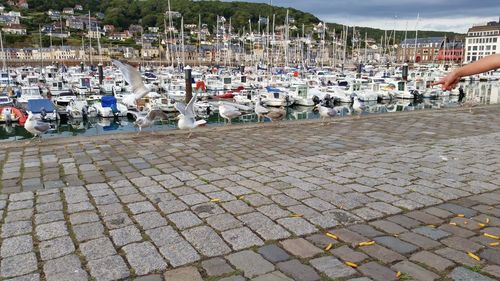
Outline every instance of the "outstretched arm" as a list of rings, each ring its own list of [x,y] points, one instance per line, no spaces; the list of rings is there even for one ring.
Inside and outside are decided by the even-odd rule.
[[[468,65],[462,67],[453,71],[439,81],[432,85],[442,85],[443,90],[449,90],[454,88],[458,84],[459,80],[463,77],[485,72],[495,69],[500,68],[500,54],[496,54],[484,58]]]

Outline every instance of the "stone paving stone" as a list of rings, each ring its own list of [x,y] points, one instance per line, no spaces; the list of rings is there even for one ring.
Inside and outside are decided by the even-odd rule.
[[[9,257],[3,259],[0,264],[0,277],[6,278],[24,275],[32,272],[37,270],[37,260],[35,254],[32,252],[28,253]]]
[[[392,234],[399,234],[407,231],[408,230],[399,225],[393,222],[382,220],[380,221],[369,222],[371,223],[369,224],[387,233]]]
[[[98,215],[94,212],[81,212],[83,213],[79,213],[71,214],[69,218],[69,219],[72,225],[75,225],[85,223],[100,221]]]
[[[229,266],[225,260],[221,258],[211,258],[213,259],[206,260],[201,262],[201,265],[209,277],[210,276],[220,276],[229,273],[233,272],[235,270],[230,266]]]
[[[423,251],[416,253],[411,256],[410,259],[412,261],[421,263],[440,272],[445,271],[453,267],[455,264],[449,260],[435,254],[431,252],[426,251]]]
[[[363,236],[351,231],[347,229],[336,229],[334,230],[330,230],[329,232],[335,235],[342,241],[346,243],[348,243],[354,246],[361,242],[364,242],[369,240],[369,238]]]
[[[81,202],[72,204],[68,204],[68,205],[67,209],[69,214],[85,211],[92,211],[95,209],[93,205],[89,202],[85,201]]]
[[[179,200],[171,200],[167,201],[163,201],[158,204],[158,206],[161,210],[163,213],[168,214],[181,211],[188,209],[188,206],[181,201]]]
[[[454,215],[454,214],[448,211],[435,207],[432,207],[421,210],[429,214],[443,219],[448,218]]]
[[[251,230],[246,227],[241,227],[243,228],[238,228],[222,232],[221,235],[225,241],[229,243],[232,246],[233,250],[239,250],[251,247],[252,246],[259,246],[265,243],[255,234]]]
[[[233,216],[231,214],[225,213],[223,214],[215,215],[208,218],[206,220],[209,225],[215,229],[219,231],[223,231],[235,228],[241,227],[242,223]]]
[[[122,257],[117,255],[113,255],[94,260],[90,260],[88,263],[88,268],[89,266],[91,276],[97,280],[121,280],[130,276],[129,270]]]
[[[244,281],[248,280],[240,275],[234,275],[232,276],[231,276],[217,280],[220,281]]]
[[[65,236],[57,238],[47,241],[42,241],[39,246],[40,255],[42,260],[48,260],[53,259],[67,255],[74,252],[75,250],[74,244],[69,236]]]
[[[373,281],[372,279],[365,277],[359,277],[361,278],[356,278],[350,279],[347,281]]]
[[[361,252],[352,250],[352,249],[345,245],[344,246],[338,247],[334,247],[330,252],[339,258],[345,261],[351,261],[349,262],[359,263],[363,261],[369,257],[365,254]]]
[[[31,208],[27,209],[11,211],[8,212],[7,215],[4,220],[6,222],[20,221],[27,220],[31,220],[31,219],[33,215],[33,210],[34,209]]]
[[[277,220],[278,223],[295,234],[295,235],[300,236],[313,233],[319,230],[314,226],[302,218],[283,218]]]
[[[31,221],[17,221],[19,222],[4,223],[2,226],[2,231],[1,236],[2,238],[6,238],[18,235],[31,233],[30,232],[32,231],[32,226]]]
[[[393,270],[406,273],[410,275],[414,280],[431,281],[436,280],[440,277],[436,274],[417,265],[408,261],[402,261],[390,267],[393,269]]]
[[[396,276],[396,272],[395,272],[390,269],[375,262],[369,262],[358,267],[358,270],[364,275],[366,275],[376,281],[384,281],[397,280]]]
[[[254,209],[241,200],[236,200],[227,202],[221,204],[222,207],[230,213],[234,215],[239,215],[252,212],[254,211]]]
[[[457,263],[468,266],[472,266],[479,265],[483,263],[483,261],[477,261],[471,258],[466,254],[468,253],[461,252],[454,249],[448,248],[441,248],[443,249],[436,250],[435,253],[443,257],[451,260]]]
[[[79,248],[81,252],[85,257],[87,261],[94,260],[103,258],[107,256],[111,256],[117,254],[110,240],[106,237],[88,241],[80,244]]]
[[[73,226],[73,231],[77,240],[81,242],[97,238],[104,236],[103,231],[104,233],[104,228],[102,224],[99,222],[95,222],[97,223],[90,223]]]
[[[381,237],[374,238],[377,244],[378,243],[392,250],[402,254],[410,254],[418,250],[418,247],[414,246],[415,245],[400,240],[400,239],[390,236],[385,236]]]
[[[156,274],[151,274],[153,275],[148,275],[140,277],[133,279],[133,281],[164,281],[162,275]]]
[[[130,219],[126,213],[118,213],[103,217],[103,220],[107,228],[111,230],[114,229],[122,228],[130,225],[133,224],[132,220]]]
[[[40,275],[37,273],[32,273],[34,274],[30,274],[6,280],[7,281],[39,281],[40,279]]]
[[[458,226],[448,224],[444,224],[440,226],[439,225],[438,229],[442,230],[457,236],[465,238],[468,238],[475,235],[475,233],[474,232],[463,228]]]
[[[139,202],[128,204],[127,206],[131,213],[135,215],[138,214],[148,212],[155,211],[155,209],[153,205],[150,202],[146,201],[142,201],[144,202]]]
[[[166,271],[163,276],[165,280],[166,281],[201,281],[203,280],[201,276],[196,267],[185,267],[183,268],[182,268],[171,270]]]
[[[115,245],[119,247],[129,244],[129,243],[138,242],[142,240],[142,237],[139,230],[134,226],[131,225],[126,227],[112,230],[109,232],[112,239]]]
[[[183,240],[175,243],[170,243],[160,248],[160,252],[168,261],[173,267],[177,267],[197,261],[201,258],[200,257],[194,248],[186,241]]]
[[[482,267],[482,271],[495,277],[498,279],[500,279],[500,266],[494,265],[488,265],[483,268]]]
[[[122,248],[130,265],[134,270],[136,274],[140,275],[144,275],[153,272],[166,269],[167,265],[161,256],[155,248],[150,242],[143,242],[141,243],[135,243],[127,245]]]
[[[277,240],[286,238],[290,236],[290,233],[281,226],[275,223],[271,220],[262,214],[257,212],[246,214],[238,217],[243,223],[254,231],[258,233],[265,241],[270,240]]]
[[[293,279],[291,279],[279,271],[273,271],[275,272],[268,273],[252,279],[252,281],[293,281]]]
[[[310,258],[323,252],[323,251],[312,244],[306,240],[302,238],[298,238],[296,239],[290,239],[282,241],[280,243],[282,247],[293,255],[302,258]]]
[[[432,228],[427,226],[423,226],[415,229],[413,231],[417,233],[432,239],[435,240],[437,240],[450,236],[451,234],[445,231],[438,229]]]
[[[195,214],[190,211],[183,211],[185,212],[174,213],[167,216],[169,220],[173,222],[176,226],[178,228],[182,230],[195,226],[202,224],[202,222]]]
[[[496,249],[491,248],[481,251],[480,256],[480,257],[484,259],[485,259],[491,263],[498,265],[500,265],[500,249]]]
[[[405,257],[393,251],[376,244],[375,245],[367,246],[363,246],[359,248],[368,255],[374,258],[379,260],[384,263],[391,263],[397,261],[403,260],[406,258]]]
[[[477,211],[472,209],[461,206],[454,204],[450,203],[447,203],[439,205],[438,204],[437,208],[443,209],[452,213],[457,214],[462,214],[466,217],[469,218],[475,216],[477,213]]]
[[[206,226],[201,226],[189,229],[182,232],[182,235],[203,255],[208,257],[212,257],[221,255],[229,253],[231,250],[227,245],[217,234],[214,230]]]
[[[52,211],[50,212],[38,214],[35,214],[35,223],[36,225],[41,224],[43,224],[51,222],[64,220],[64,215],[62,211]]]
[[[155,228],[166,225],[168,224],[165,218],[163,218],[159,212],[146,212],[148,213],[144,213],[137,215],[135,215],[134,218],[141,227],[146,230],[149,229]]]
[[[1,245],[0,256],[4,258],[21,254],[29,253],[29,252],[33,251],[33,241],[31,236],[27,235],[20,236],[4,239]]]
[[[463,267],[456,267],[448,276],[448,277],[455,281],[492,281],[495,279],[492,279]]]
[[[426,250],[427,250],[441,246],[441,243],[426,237],[413,232],[406,232],[399,235],[398,234],[398,238],[402,240],[413,244]]]
[[[229,262],[239,270],[243,271],[245,277],[250,278],[270,272],[274,270],[274,266],[269,262],[254,252],[249,250],[239,252],[228,255],[226,258]]]
[[[264,257],[264,258],[273,263],[275,263],[285,261],[289,259],[290,257],[286,252],[276,245],[272,244],[273,245],[268,245],[261,247],[258,249],[258,253]]]
[[[38,224],[35,228],[36,235],[39,241],[47,240],[58,237],[68,235],[67,229],[66,225],[64,221],[59,221],[61,222],[55,222],[39,225]]]
[[[282,262],[276,265],[278,269],[287,275],[291,276],[294,280],[309,281],[315,281],[320,280],[320,277],[312,267],[303,264],[297,260],[292,260],[288,261]]]
[[[157,247],[161,247],[167,245],[179,243],[186,241],[170,226],[166,226],[158,228],[149,230],[148,231],[147,229],[146,234],[150,237],[152,241]]]
[[[404,215],[396,215],[394,216],[388,217],[387,220],[388,220],[404,227],[409,229],[414,228],[422,224],[418,221],[408,217]]]
[[[444,221],[443,220],[439,218],[424,212],[420,211],[414,211],[404,214],[407,216],[411,218],[419,221],[423,223],[423,224],[432,225],[438,225],[442,223]]]
[[[445,245],[451,248],[453,248],[460,251],[472,252],[476,252],[483,248],[484,247],[467,239],[461,237],[453,236],[452,236],[445,239],[442,239],[440,242]]]
[[[180,201],[181,200],[188,205],[191,206],[207,202],[211,201],[210,200],[209,198],[201,194],[187,194],[189,195],[184,195],[179,197]]]
[[[310,260],[310,264],[319,271],[325,274],[330,278],[341,278],[351,276],[356,274],[356,270],[352,268],[345,265],[336,258],[329,256],[318,258]]]
[[[379,231],[378,231],[369,225],[363,224],[356,224],[358,225],[353,225],[348,227],[348,229],[357,233],[363,236],[371,238],[384,235],[385,234]]]

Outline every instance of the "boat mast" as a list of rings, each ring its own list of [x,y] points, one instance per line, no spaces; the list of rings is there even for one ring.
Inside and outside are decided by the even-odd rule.
[[[89,33],[88,31],[89,41],[89,47],[90,45],[89,51],[89,55],[90,65],[94,64],[93,63],[92,56],[92,44],[91,27],[91,16],[90,11],[89,9],[88,16],[88,23],[89,21],[88,27]]]
[[[3,41],[3,36],[1,30],[0,31],[0,45],[1,51],[3,55],[2,60],[2,70],[5,71],[6,69],[6,54],[4,50]]]
[[[201,66],[201,14],[199,14],[198,25],[198,61],[200,68]]]
[[[184,21],[182,16],[181,19],[181,40],[182,58],[182,64],[184,68],[186,66],[185,61],[185,51],[184,34]]]
[[[404,42],[406,46],[403,49],[403,59],[402,63],[405,63],[407,60],[406,53],[408,46],[407,40],[408,26],[408,22],[407,20],[406,25],[404,38]]]
[[[419,14],[418,12],[417,17],[416,26],[415,37],[414,54],[414,63],[416,63],[417,57],[417,53],[418,31]]]
[[[172,35],[173,29],[172,16],[171,9],[170,0],[168,0],[168,4],[169,24],[169,37],[172,41],[173,39],[173,33]],[[171,65],[173,68],[174,64],[174,58],[173,60],[174,53],[173,55],[174,50],[172,48],[170,56],[171,60]]]
[[[285,38],[284,43],[285,63],[285,67],[288,68],[288,49],[289,31],[289,11],[287,8],[285,23]]]
[[[39,49],[41,64],[40,69],[40,73],[42,76],[43,78],[43,59],[42,50],[43,46],[42,43],[42,39],[41,26],[39,23],[39,40],[40,44]]]

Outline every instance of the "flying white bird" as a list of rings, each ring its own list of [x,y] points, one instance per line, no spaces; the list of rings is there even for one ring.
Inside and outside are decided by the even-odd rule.
[[[130,85],[132,89],[133,95],[126,95],[122,101],[125,105],[135,107],[137,106],[136,101],[142,98],[151,91],[144,84],[141,76],[138,70],[132,66],[121,62],[117,60],[112,60],[112,63],[119,69],[123,76],[125,81]]]
[[[191,99],[187,105],[184,103],[179,101],[175,102],[174,107],[179,111],[178,122],[178,128],[182,130],[189,129],[190,133],[187,138],[190,138],[191,134],[191,130],[201,125],[206,124],[206,120],[196,120],[195,118],[196,116],[194,108],[194,104],[196,100],[197,91],[195,91]]]
[[[164,112],[158,109],[155,109],[150,111],[144,116],[145,115],[142,116],[135,112],[132,111],[128,112],[134,115],[135,115],[136,121],[135,119],[134,125],[138,127],[139,129],[138,135],[144,128],[146,128],[151,127],[156,119],[158,118],[162,118],[167,119],[168,117]]]
[[[25,129],[29,132],[34,135],[33,139],[37,138],[35,137],[40,137],[40,141],[41,139],[41,135],[48,131],[50,128],[50,124],[42,122],[36,119],[32,113],[33,112],[28,112],[28,116],[27,120],[24,125]]]

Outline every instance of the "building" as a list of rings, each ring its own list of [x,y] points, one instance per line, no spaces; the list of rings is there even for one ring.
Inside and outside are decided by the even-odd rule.
[[[448,42],[444,44],[443,44],[438,53],[437,58],[438,61],[459,63],[458,64],[462,63],[464,56],[464,43],[462,42]]]
[[[26,35],[27,33],[26,28],[24,25],[18,24],[8,24],[8,25],[2,28],[2,31],[6,33],[20,35]]]
[[[72,15],[74,14],[74,9],[72,8],[64,8],[62,12],[63,14]]]
[[[500,20],[497,22],[493,21],[488,23],[484,25],[477,25],[470,28],[467,33],[465,44],[465,54],[464,63],[468,63],[473,62],[482,58],[489,55],[496,54],[500,53]]]
[[[420,62],[424,63],[433,62],[438,59],[437,58],[439,51],[446,39],[445,37],[431,37],[427,38],[419,38],[416,40],[413,38],[407,39],[401,42],[400,47],[397,51],[397,60],[407,62],[412,62],[414,61],[418,63]]]

